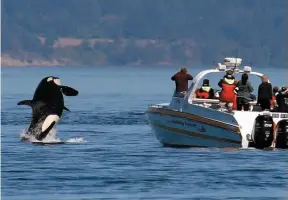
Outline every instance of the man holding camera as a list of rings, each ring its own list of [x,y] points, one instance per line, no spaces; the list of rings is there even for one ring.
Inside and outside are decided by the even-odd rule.
[[[288,113],[288,87],[282,87],[278,92],[278,94],[276,96],[276,100],[278,107],[277,106],[277,111],[280,112]]]

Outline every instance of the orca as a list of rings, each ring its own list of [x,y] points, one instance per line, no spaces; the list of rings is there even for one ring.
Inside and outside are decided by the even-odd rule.
[[[26,105],[32,107],[32,119],[29,127],[26,133],[35,137],[38,141],[42,141],[47,135],[52,128],[59,122],[63,112],[63,110],[70,111],[64,104],[64,99],[63,94],[66,96],[77,96],[79,92],[73,88],[66,86],[61,86],[61,81],[59,77],[49,76],[42,79],[39,84],[34,93],[33,100],[23,100],[17,103],[17,105]]]

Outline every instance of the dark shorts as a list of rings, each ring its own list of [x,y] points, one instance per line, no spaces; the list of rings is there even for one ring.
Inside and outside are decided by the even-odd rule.
[[[247,99],[242,97],[238,97],[237,99],[237,103],[241,104],[242,105],[249,104],[249,99]]]
[[[245,98],[239,97],[237,99],[237,110],[241,111],[243,107],[244,111],[248,111],[250,106],[249,104],[249,100]]]

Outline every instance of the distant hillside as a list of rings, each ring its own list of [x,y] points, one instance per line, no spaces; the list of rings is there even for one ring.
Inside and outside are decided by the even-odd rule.
[[[171,0],[71,0],[67,1],[29,0],[2,0],[2,54],[5,54],[5,58],[14,59],[30,64],[35,64],[35,60],[46,61],[50,61],[57,64],[86,65],[98,65],[111,64],[115,65],[138,64],[176,63],[183,64],[210,64],[215,60],[222,60],[226,56],[234,56],[238,47],[238,54],[247,62],[252,61],[254,65],[264,65],[283,66],[285,62],[285,43],[287,47],[287,35],[285,27],[285,14],[287,7],[284,0]]]

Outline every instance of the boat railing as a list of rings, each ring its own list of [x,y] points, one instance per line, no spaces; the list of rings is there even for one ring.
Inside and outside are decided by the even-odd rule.
[[[191,104],[204,103],[218,104],[222,102],[218,99],[204,99],[196,98],[192,98],[190,102]],[[250,101],[249,104],[252,105],[256,105],[257,103],[257,101]]]

